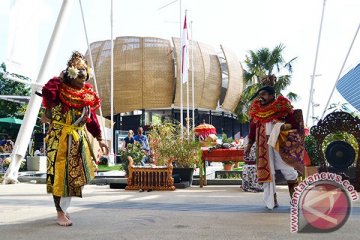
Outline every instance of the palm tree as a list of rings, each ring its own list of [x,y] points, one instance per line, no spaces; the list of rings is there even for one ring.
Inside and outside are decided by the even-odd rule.
[[[250,98],[262,87],[260,80],[265,76],[270,76],[274,74],[278,79],[274,85],[276,95],[281,95],[281,91],[285,89],[291,83],[292,63],[297,59],[296,57],[287,62],[284,59],[282,55],[285,45],[280,44],[272,50],[268,48],[262,48],[256,51],[249,50],[249,55],[246,55],[245,63],[247,70],[244,70],[244,82],[247,86],[241,95],[240,101],[237,107],[236,112],[239,118],[240,122],[245,123],[249,121],[249,118],[247,113],[251,103]],[[287,97],[291,100],[297,100],[297,95],[292,92],[288,92]],[[280,74],[286,69],[287,74],[282,75]]]

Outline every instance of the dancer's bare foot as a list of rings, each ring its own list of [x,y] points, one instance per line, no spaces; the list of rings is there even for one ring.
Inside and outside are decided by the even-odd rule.
[[[58,213],[57,211],[57,221],[58,225],[63,226],[72,226],[72,222],[66,217],[65,213],[59,211]]]

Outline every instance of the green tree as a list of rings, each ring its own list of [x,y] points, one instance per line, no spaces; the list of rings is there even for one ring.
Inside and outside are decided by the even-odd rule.
[[[245,56],[245,62],[246,68],[244,71],[244,82],[247,87],[245,89],[241,95],[240,101],[237,107],[236,112],[239,118],[240,122],[245,123],[249,121],[248,110],[251,104],[250,100],[253,95],[262,87],[260,80],[265,76],[269,76],[274,74],[278,78],[274,86],[276,95],[280,95],[282,90],[289,86],[291,82],[292,65],[296,58],[294,58],[289,61],[285,61],[283,57],[283,51],[286,45],[280,44],[272,50],[268,48],[262,48],[256,51],[249,50],[249,54]],[[288,92],[287,97],[291,100],[296,100],[297,96],[294,92]],[[282,74],[285,70],[287,74]]]
[[[7,95],[26,96],[30,96],[31,92],[31,88],[25,84],[6,79],[5,80],[4,76],[7,72],[5,63],[0,64],[0,95]],[[8,117],[13,116],[18,117],[24,115],[27,105],[27,104],[16,103],[0,99],[0,117]],[[29,80],[29,78],[16,74],[12,73],[11,76],[14,76],[24,80]]]

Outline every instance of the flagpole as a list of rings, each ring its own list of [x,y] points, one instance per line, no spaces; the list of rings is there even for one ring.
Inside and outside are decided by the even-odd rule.
[[[194,112],[195,106],[195,96],[194,89],[195,91],[194,84],[194,47],[193,42],[194,44],[193,37],[193,21],[191,21],[191,26],[190,24],[191,30],[191,60],[192,78],[192,126],[193,132],[192,137],[194,141],[195,139],[194,131],[195,127],[195,110]]]
[[[187,112],[186,124],[187,136],[186,136],[189,141],[190,137],[189,124],[190,119],[189,110],[189,81],[190,80],[186,79],[187,82],[186,87],[187,106],[186,110]],[[188,73],[189,69],[188,68],[184,70],[187,71],[187,76],[188,78]],[[187,16],[187,9],[185,12],[185,19]],[[188,52],[188,49],[187,50]]]
[[[189,129],[190,125],[189,122],[190,118],[189,113],[189,80],[188,82],[189,74],[189,39],[188,35],[187,14],[187,10],[185,10],[185,14],[184,21],[182,36],[181,41],[181,49],[182,53],[181,58],[181,80],[182,78],[181,85],[181,90],[183,90],[183,84],[187,83],[186,84],[186,133],[186,137],[189,141],[189,134],[190,136]]]
[[[186,94],[187,102],[186,111],[187,115],[186,120],[186,130],[187,136],[186,136],[189,141],[190,133],[189,127],[190,122],[189,107],[189,81],[187,81],[186,86]]]
[[[113,70],[114,64],[114,50],[113,31],[113,0],[111,0],[111,70],[110,89],[110,98],[111,108],[110,106],[111,114],[111,124],[110,143],[110,153],[108,164],[108,165],[113,166],[115,161],[114,158],[113,142],[114,138],[113,136],[114,128],[113,124],[114,120],[114,110],[113,112],[114,106],[113,100],[114,96],[114,68]]]
[[[183,84],[182,86],[183,79],[183,75],[182,70],[183,66],[182,57],[182,45],[181,41],[182,37],[182,25],[181,16],[182,7],[181,0],[179,1],[180,7],[179,5],[180,13],[180,37],[179,41],[180,53],[179,60],[180,58],[180,115],[181,133],[181,138],[183,138]]]

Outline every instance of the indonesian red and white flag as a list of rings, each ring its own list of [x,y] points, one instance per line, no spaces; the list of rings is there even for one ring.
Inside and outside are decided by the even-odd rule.
[[[189,62],[189,41],[187,23],[187,16],[185,11],[185,16],[183,29],[181,41],[181,50],[182,54],[181,59],[181,67],[182,79],[182,83],[186,83],[188,80]]]

